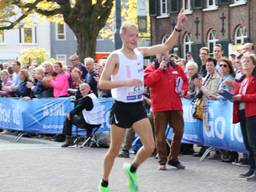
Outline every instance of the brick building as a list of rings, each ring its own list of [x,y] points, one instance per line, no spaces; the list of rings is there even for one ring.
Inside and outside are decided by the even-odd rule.
[[[222,44],[226,57],[229,53],[230,47],[248,42],[256,43],[256,26],[254,22],[256,21],[256,0],[150,0],[151,31],[152,35],[152,44],[163,42],[173,30],[177,16],[179,10],[183,7],[188,18],[187,22],[180,36],[178,43],[172,51],[177,53],[178,55],[183,56],[189,51],[191,51],[195,60],[199,61],[198,53],[200,48],[203,46],[209,47],[211,54],[213,46],[217,43]]]

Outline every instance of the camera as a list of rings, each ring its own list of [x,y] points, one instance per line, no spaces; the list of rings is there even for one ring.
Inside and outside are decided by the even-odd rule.
[[[177,65],[173,60],[169,59],[168,62],[168,66],[176,67]]]
[[[78,89],[74,89],[70,88],[69,87],[68,92],[71,96],[75,96],[78,91]]]
[[[164,66],[163,70],[167,70],[170,66],[175,67],[178,65],[172,60],[168,58],[163,57],[159,59],[155,58],[157,59],[154,59],[154,63],[155,69],[158,69],[160,65],[161,61],[163,61],[163,60],[167,62],[168,63]]]
[[[70,88],[69,87],[68,92],[70,95],[71,101],[74,102],[78,99],[77,98],[78,89],[74,89]]]
[[[167,70],[169,67],[169,63],[168,59],[164,58],[163,57],[162,61],[166,61],[167,63],[163,66],[163,70]]]
[[[82,97],[81,93],[79,89],[70,88],[69,87],[68,92],[70,95],[71,101],[75,103],[75,106],[77,104],[78,100],[82,98]]]
[[[159,61],[156,57],[153,61],[155,69],[158,69],[160,65]]]

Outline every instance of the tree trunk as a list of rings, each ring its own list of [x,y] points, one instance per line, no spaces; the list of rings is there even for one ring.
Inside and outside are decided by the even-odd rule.
[[[66,11],[65,13],[70,13],[68,14],[64,14],[64,19],[66,23],[67,23],[74,33],[77,39],[77,49],[76,51],[81,61],[83,61],[85,57],[90,57],[95,58],[97,39],[99,32],[105,25],[108,17],[111,12],[111,9],[113,5],[113,0],[106,0],[105,3],[93,5],[89,6],[87,1],[80,0],[78,4],[73,8],[71,12]]]
[[[74,25],[72,29],[77,39],[77,49],[76,51],[82,63],[85,57],[90,57],[95,58],[96,47],[97,41],[97,37],[99,32],[97,28],[95,27],[82,27],[84,28],[78,27],[81,25]],[[82,25],[85,26],[87,25]]]

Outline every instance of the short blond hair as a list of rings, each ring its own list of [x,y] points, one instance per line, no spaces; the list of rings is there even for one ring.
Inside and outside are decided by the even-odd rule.
[[[45,61],[40,65],[44,67],[47,65],[53,66],[52,62],[48,61]]]
[[[41,74],[42,75],[44,75],[45,71],[43,67],[41,66],[39,66],[35,68],[35,71]]]
[[[137,25],[129,22],[124,22],[121,27],[120,30],[120,34],[124,33],[130,28],[135,28],[137,31],[138,29]]]
[[[201,47],[200,50],[201,52],[203,50],[207,52],[208,55],[209,53],[209,48],[207,47]]]
[[[188,67],[192,67],[196,68],[197,71],[198,69],[198,64],[197,63],[193,61],[190,61],[186,63],[186,69],[190,68]]]
[[[69,57],[69,60],[72,60],[79,59],[79,56],[75,53]]]
[[[83,87],[88,87],[86,88],[91,89],[90,85],[86,83],[82,82],[84,83],[79,84],[79,89],[81,89]]]
[[[247,53],[243,55],[242,59],[249,60],[251,60],[254,66],[256,66],[256,55],[251,53]]]
[[[72,69],[71,73],[77,72],[81,77],[82,75],[82,71],[78,68],[76,67]]]
[[[84,63],[88,63],[87,62],[94,64],[94,59],[90,57],[86,57],[85,59],[84,57]]]
[[[0,74],[3,75],[4,73],[8,75],[9,78],[10,75],[7,69],[3,69]]]

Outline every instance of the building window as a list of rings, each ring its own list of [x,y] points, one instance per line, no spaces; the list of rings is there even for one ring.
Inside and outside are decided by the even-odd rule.
[[[246,3],[246,0],[234,0],[234,4],[237,4]]]
[[[154,0],[149,0],[149,15],[152,16],[157,16],[157,4],[158,2]]]
[[[247,0],[234,0],[231,2],[233,3],[228,6],[233,7],[243,5],[247,3]]]
[[[24,42],[22,43],[33,43],[33,29],[31,28],[24,28],[24,32],[23,36],[24,38]]]
[[[207,8],[216,7],[216,0],[207,0]]]
[[[192,43],[193,45],[192,37],[191,33],[186,33],[184,36],[184,41],[183,39],[184,47],[184,56],[188,53],[186,52],[191,52],[192,50]]]
[[[61,62],[65,64],[66,64],[66,55],[62,54],[56,54],[56,60]]]
[[[56,40],[65,40],[66,39],[65,24],[57,23],[56,24]]]
[[[167,15],[167,0],[161,0],[160,3],[160,14],[164,16]]]
[[[212,56],[213,54],[213,49],[216,44],[217,40],[218,42],[217,36],[217,32],[214,30],[210,30],[210,31],[208,34],[207,42],[208,41],[209,54]]]
[[[235,40],[235,44],[244,44],[246,39],[248,38],[248,34],[246,28],[242,26],[238,26],[235,31],[234,40]]]
[[[177,0],[170,0],[172,1],[168,1],[168,6],[170,10],[171,13],[175,13],[179,11],[179,1]]]
[[[203,1],[201,0],[194,0],[193,3],[194,1],[193,8],[196,9],[203,8]]]
[[[190,11],[191,9],[191,4],[190,0],[183,0],[183,7],[185,11]]]
[[[20,28],[19,31],[19,42],[22,44],[33,44],[37,43],[37,28],[35,27],[23,27],[25,28]]]
[[[0,33],[0,44],[4,44],[5,43],[5,39],[4,30],[1,30]]]

